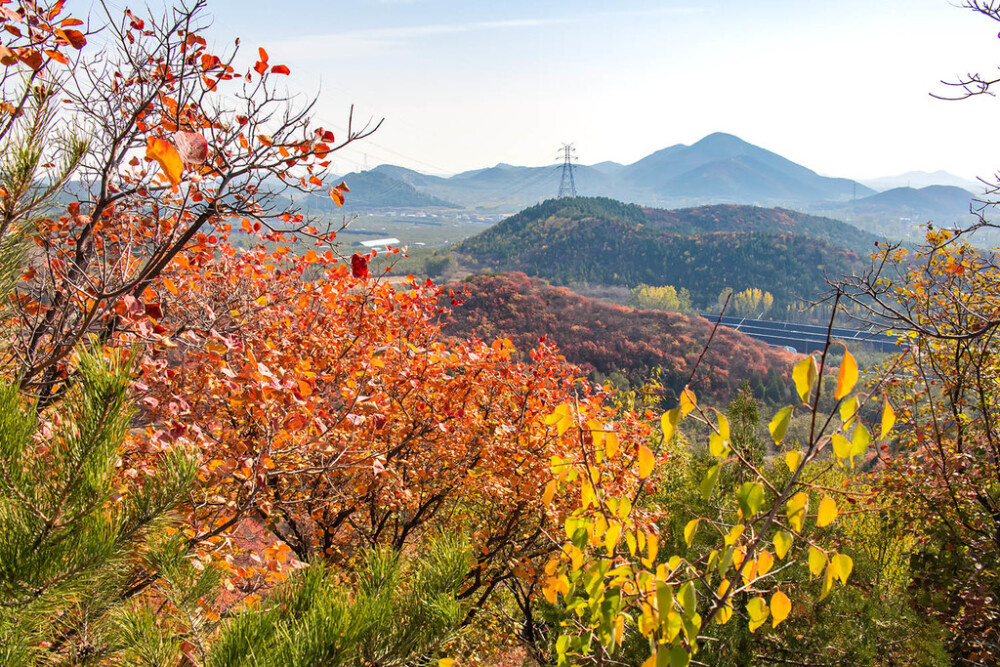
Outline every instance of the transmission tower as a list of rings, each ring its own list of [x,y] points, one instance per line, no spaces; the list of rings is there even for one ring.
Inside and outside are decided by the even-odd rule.
[[[573,172],[574,168],[574,161],[577,159],[575,155],[575,149],[572,144],[564,144],[561,150],[562,158],[562,163],[561,180],[558,195],[559,198],[577,196]]]

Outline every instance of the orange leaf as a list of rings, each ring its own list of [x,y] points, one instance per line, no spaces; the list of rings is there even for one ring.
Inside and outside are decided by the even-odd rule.
[[[68,65],[69,63],[68,59],[64,55],[59,52],[55,50],[45,50],[45,54],[49,56],[51,59],[64,65]]]
[[[267,63],[268,59],[268,55],[266,51],[261,47],[258,48],[259,52],[260,60],[265,63]]]
[[[85,35],[81,32],[77,30],[57,30],[57,33],[61,33],[61,36],[65,38],[75,49],[81,49],[86,45],[87,41]]]
[[[183,162],[178,152],[171,143],[163,139],[155,137],[149,137],[147,141],[146,157],[154,160],[158,162],[166,177],[171,184],[176,186],[180,181],[181,174],[183,169]]]
[[[335,202],[338,207],[342,207],[345,201],[345,197],[339,188],[331,188],[329,192],[331,199]]]
[[[0,44],[0,65],[9,66],[16,64],[18,61],[18,57],[11,49],[4,45]]]
[[[22,62],[34,70],[40,69],[42,62],[41,53],[32,49],[24,48],[17,49],[17,58]]]
[[[58,0],[52,7],[48,13],[47,17],[49,21],[55,19],[62,11],[65,4],[65,0]]]

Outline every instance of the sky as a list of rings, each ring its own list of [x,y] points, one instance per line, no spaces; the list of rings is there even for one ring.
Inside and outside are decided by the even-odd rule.
[[[289,88],[306,98],[318,94],[317,117],[328,128],[343,129],[352,103],[356,120],[385,119],[375,136],[336,155],[334,169],[342,173],[389,162],[426,173],[449,174],[501,163],[531,166],[553,165],[563,143],[574,143],[581,165],[609,160],[627,164],[675,143],[690,144],[713,132],[728,132],[824,174],[859,179],[941,169],[966,178],[988,177],[1000,170],[1000,133],[995,132],[1000,101],[986,96],[960,102],[936,101],[929,92],[948,92],[940,82],[971,71],[1000,76],[1000,25],[946,0],[838,0],[832,3],[797,0],[344,0],[208,0],[214,24],[209,33],[221,44],[239,35],[243,47],[265,46],[272,62],[290,66]]]

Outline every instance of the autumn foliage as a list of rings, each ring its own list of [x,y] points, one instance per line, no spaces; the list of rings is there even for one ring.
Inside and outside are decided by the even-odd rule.
[[[558,346],[567,359],[589,371],[595,370],[607,376],[618,371],[636,385],[644,384],[654,369],[660,369],[668,400],[676,400],[689,380],[691,371],[712,334],[712,323],[702,318],[666,312],[644,311],[603,303],[518,273],[475,276],[452,289],[462,294],[462,305],[455,307],[445,330],[454,334],[510,338],[519,349],[529,349],[542,337]],[[781,393],[770,399],[776,402],[783,400],[784,382],[792,355],[724,328],[719,330],[700,367],[696,386],[701,395],[721,403],[730,401],[745,381],[760,389],[776,380]]]

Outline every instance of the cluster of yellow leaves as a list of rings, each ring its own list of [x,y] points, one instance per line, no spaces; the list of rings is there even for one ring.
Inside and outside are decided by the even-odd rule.
[[[833,493],[824,491],[813,514],[809,514],[810,495],[816,491],[799,479],[804,468],[830,444],[840,459],[864,453],[871,441],[870,431],[857,418],[861,400],[853,392],[861,376],[851,352],[845,350],[834,392],[844,420],[835,434],[807,444],[805,452],[790,447],[783,456],[792,476],[783,488],[768,480],[732,446],[729,419],[717,411],[700,407],[692,390],[684,389],[677,407],[663,414],[659,422],[661,435],[657,447],[618,434],[610,450],[630,452],[625,466],[607,467],[613,456],[608,450],[609,429],[568,404],[558,406],[542,423],[582,452],[575,461],[555,460],[546,500],[578,488],[580,502],[565,520],[565,542],[546,568],[545,596],[553,605],[560,600],[577,615],[576,628],[566,631],[557,647],[561,664],[593,651],[611,652],[622,643],[625,615],[632,615],[653,649],[647,665],[687,665],[698,648],[698,638],[708,620],[726,624],[733,615],[732,596],[743,591],[770,592],[751,598],[746,608],[751,632],[758,630],[770,617],[773,628],[785,621],[792,609],[791,599],[771,579],[777,559],[790,564],[805,553],[811,575],[821,578],[819,598],[827,597],[836,581],[846,584],[854,564],[850,556],[820,546],[824,531],[836,522],[840,511]],[[685,524],[683,534],[690,556],[660,554],[659,526],[649,508],[636,502],[644,485],[655,479],[656,451],[672,439],[683,419],[695,419],[710,428],[708,450],[719,461],[709,468],[699,488],[706,501],[716,494],[722,466],[743,466],[757,477],[737,488],[729,509],[719,517],[696,517]],[[798,396],[807,410],[816,410],[822,367],[811,354],[796,364],[792,376]],[[779,411],[768,427],[776,445],[784,441],[795,405]],[[722,542],[705,554],[692,552],[701,526],[712,528],[703,534],[719,535]],[[886,438],[896,419],[888,402],[883,409],[881,436]],[[851,426],[855,434],[844,457],[839,440]],[[626,479],[629,487],[613,487],[608,481]]]

